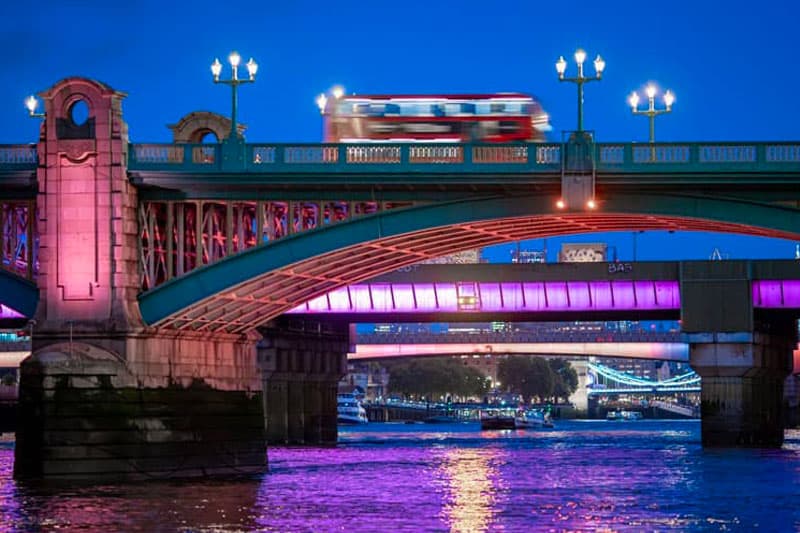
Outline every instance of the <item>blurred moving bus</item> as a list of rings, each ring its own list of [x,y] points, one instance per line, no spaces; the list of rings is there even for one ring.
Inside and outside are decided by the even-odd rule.
[[[492,143],[534,141],[545,142],[545,133],[551,129],[548,116],[534,97],[520,93],[497,93],[491,94],[430,95],[345,95],[327,100],[323,108],[324,132],[325,142],[347,142],[351,143],[374,142],[485,142]]]

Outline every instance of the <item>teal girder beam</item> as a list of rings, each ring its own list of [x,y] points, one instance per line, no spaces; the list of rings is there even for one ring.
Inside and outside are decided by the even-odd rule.
[[[18,275],[0,268],[0,305],[8,307],[21,314],[26,318],[30,318],[34,315],[39,299],[39,291],[36,283],[26,279]]]
[[[597,211],[566,212],[555,209],[555,197],[537,195],[510,197],[493,197],[429,204],[403,209],[391,210],[290,236],[227,258],[165,283],[139,296],[140,310],[146,323],[167,328],[238,333],[254,329],[297,305],[339,287],[367,279],[424,260],[464,250],[524,239],[596,232],[645,230],[713,231],[800,240],[800,210],[791,208],[732,199],[697,196],[616,194],[600,201]]]

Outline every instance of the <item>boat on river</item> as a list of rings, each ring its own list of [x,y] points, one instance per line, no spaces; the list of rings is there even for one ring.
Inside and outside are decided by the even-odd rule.
[[[350,393],[339,393],[337,396],[337,424],[367,424],[368,420],[366,411],[354,394]]]
[[[553,423],[548,414],[539,409],[519,409],[515,415],[515,427],[518,429],[545,428],[550,428],[554,427]]]
[[[606,415],[606,420],[615,421],[633,421],[642,419],[643,417],[642,413],[638,411],[621,410],[619,411],[608,411]]]
[[[515,416],[514,410],[508,409],[485,409],[480,411],[480,421],[482,430],[491,430],[516,429]]]

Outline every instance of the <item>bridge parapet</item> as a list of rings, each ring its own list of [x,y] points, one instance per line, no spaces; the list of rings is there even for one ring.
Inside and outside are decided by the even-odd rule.
[[[0,168],[4,169],[15,168],[34,170],[38,163],[36,144],[23,144],[21,145],[0,145]]]
[[[408,166],[420,166],[420,170],[435,172],[452,172],[455,166],[462,172],[494,172],[500,170],[513,173],[550,172],[560,169],[562,145],[553,143],[494,144],[490,145],[455,144],[420,145],[416,144],[267,144],[246,144],[244,164],[240,171],[258,173],[289,172],[375,172],[371,165],[380,165],[383,172],[408,172]],[[599,143],[595,145],[598,172],[624,170],[716,172],[723,168],[740,171],[749,164],[760,170],[791,170],[800,168],[800,143],[784,142],[719,142],[715,143],[666,143],[648,144],[626,143]],[[131,144],[129,170],[134,171],[163,171],[211,173],[223,171],[220,144]]]

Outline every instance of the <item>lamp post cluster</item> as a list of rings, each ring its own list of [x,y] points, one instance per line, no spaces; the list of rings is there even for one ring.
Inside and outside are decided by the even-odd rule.
[[[675,99],[674,95],[668,90],[665,92],[663,97],[666,107],[662,109],[655,109],[655,97],[657,90],[653,84],[650,84],[646,87],[645,92],[648,98],[648,108],[643,110],[639,110],[638,106],[640,99],[638,94],[634,91],[629,98],[629,103],[632,109],[633,115],[644,115],[649,117],[649,143],[655,143],[655,116],[671,112],[671,107]]]
[[[565,77],[567,62],[561,55],[555,65],[560,81],[572,82],[578,86],[578,109],[577,132],[583,132],[583,85],[592,81],[599,81],[602,77],[606,64],[599,54],[594,61],[595,77],[585,77],[583,68],[586,58],[586,52],[579,48],[574,55],[578,70],[577,77]],[[628,99],[634,115],[644,115],[649,117],[650,123],[650,130],[649,143],[655,143],[655,116],[662,114],[669,113],[675,100],[674,94],[670,91],[666,91],[663,96],[666,107],[662,109],[655,109],[655,96],[658,89],[651,83],[645,90],[649,105],[647,109],[639,110],[638,106],[640,99],[638,94],[634,91]]]
[[[559,81],[563,81],[575,83],[578,88],[578,115],[577,132],[583,132],[583,85],[592,81],[599,81],[606,66],[605,62],[599,54],[594,61],[595,76],[591,77],[584,76],[583,67],[586,57],[586,51],[579,49],[575,52],[574,56],[578,69],[578,73],[576,77],[566,77],[565,74],[567,63],[562,55],[555,64],[559,77]]]
[[[249,83],[253,83],[258,69],[258,65],[252,57],[246,64],[249,77],[240,79],[238,75],[238,69],[241,62],[241,56],[234,50],[229,56],[229,61],[232,71],[231,78],[227,80],[220,79],[220,75],[222,70],[222,64],[217,57],[210,67],[213,77],[214,83],[220,83],[230,85],[232,89],[231,129],[227,140],[233,141],[238,140],[237,123],[237,111],[238,99],[237,90],[239,85]]]

